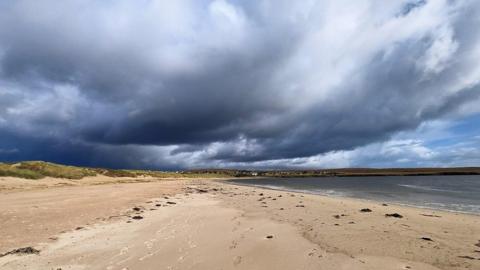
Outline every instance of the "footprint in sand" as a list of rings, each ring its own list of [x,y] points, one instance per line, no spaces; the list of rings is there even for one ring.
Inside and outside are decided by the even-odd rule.
[[[229,248],[230,249],[235,249],[237,247],[238,243],[237,241],[233,240]]]
[[[189,240],[188,243],[189,248],[192,249],[197,247],[197,246],[193,241]]]
[[[233,265],[235,266],[239,265],[242,261],[242,257],[240,256],[236,256],[233,261]]]
[[[151,249],[156,241],[158,240],[156,239],[153,239],[149,240],[144,242],[144,243],[147,249]]]
[[[121,249],[119,255],[124,255],[128,253],[129,249],[128,247],[125,247]]]

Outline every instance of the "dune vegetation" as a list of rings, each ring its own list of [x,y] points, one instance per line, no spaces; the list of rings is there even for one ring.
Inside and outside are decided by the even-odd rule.
[[[178,178],[191,178],[195,177],[199,178],[228,177],[228,174],[203,172],[177,172],[163,171],[141,170],[122,170],[99,168],[91,168],[63,165],[41,161],[23,161],[25,162],[11,163],[0,163],[0,176],[5,176],[29,179],[41,179],[45,177],[72,179],[81,179],[90,176],[102,175],[110,177],[130,177],[134,178],[139,177]]]
[[[70,166],[56,164],[47,162],[39,161],[25,161],[27,162],[11,163],[0,163],[0,176],[7,176],[31,179],[40,179],[46,177],[62,178],[71,179],[80,179],[87,176],[95,176],[97,173],[92,169]]]

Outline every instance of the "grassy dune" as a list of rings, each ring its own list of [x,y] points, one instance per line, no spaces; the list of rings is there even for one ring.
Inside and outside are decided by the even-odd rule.
[[[192,177],[201,178],[224,177],[228,177],[228,175],[223,173],[177,172],[149,171],[151,170],[118,170],[98,168],[87,168],[63,165],[40,161],[24,161],[26,162],[12,163],[0,163],[0,176],[6,176],[30,179],[40,179],[47,177],[73,179],[81,179],[88,176],[104,175],[111,177],[144,177],[146,176],[162,178],[179,178]]]
[[[71,179],[80,179],[87,176],[95,176],[96,172],[91,169],[69,166],[55,164],[46,162],[38,161],[29,161],[23,162],[10,164],[6,163],[0,163],[0,176],[8,176],[24,178],[31,179],[40,179],[46,177],[64,178]]]

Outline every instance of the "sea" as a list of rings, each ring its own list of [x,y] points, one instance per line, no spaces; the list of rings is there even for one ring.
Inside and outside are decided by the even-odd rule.
[[[238,179],[231,180],[234,184],[246,185],[281,190],[337,197],[348,197],[424,208],[466,213],[480,215],[480,175],[442,175],[440,176],[385,176],[363,177],[328,177],[306,178],[272,178]]]

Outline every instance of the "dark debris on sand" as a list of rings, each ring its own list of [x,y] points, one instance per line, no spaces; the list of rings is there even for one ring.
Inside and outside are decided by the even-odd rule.
[[[9,255],[18,254],[16,255],[33,254],[39,254],[40,252],[40,251],[32,247],[23,247],[25,248],[20,248],[7,252],[3,254],[0,254],[0,257],[3,257]]]
[[[133,216],[132,219],[139,220],[143,219],[143,217],[141,216]]]
[[[429,241],[433,242],[433,240],[431,238],[427,237],[421,237],[420,239],[427,241]]]
[[[394,214],[385,214],[385,217],[390,217],[399,218],[403,218],[403,216],[397,213],[392,213]]]
[[[458,258],[460,258],[472,260],[480,260],[480,259],[475,258],[467,255],[463,256],[458,256]]]
[[[359,211],[361,212],[366,212],[364,213],[368,212],[372,212],[372,210],[368,208],[364,208]]]

